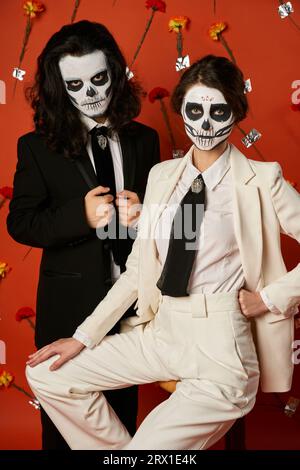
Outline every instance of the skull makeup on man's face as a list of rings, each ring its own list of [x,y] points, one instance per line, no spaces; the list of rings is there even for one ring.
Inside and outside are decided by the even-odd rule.
[[[181,111],[183,118],[186,132],[196,147],[202,150],[211,150],[221,142],[227,139],[233,128],[234,124],[234,117],[230,106],[226,101],[224,96],[218,89],[207,87],[198,83],[189,89],[184,98]]]
[[[82,56],[65,55],[59,62],[60,71],[70,98],[75,107],[81,111],[85,115],[91,118],[95,118],[104,115],[108,107],[111,97],[111,76],[109,71],[105,54],[102,51],[98,50]]]

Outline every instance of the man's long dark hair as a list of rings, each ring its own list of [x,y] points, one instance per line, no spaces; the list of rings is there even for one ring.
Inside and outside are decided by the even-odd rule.
[[[106,115],[110,122],[112,130],[119,131],[134,118],[139,114],[141,106],[141,90],[138,84],[128,80],[126,74],[126,62],[115,40],[106,27],[101,24],[87,21],[81,21],[73,24],[64,26],[51,37],[38,59],[38,66],[34,85],[26,91],[27,96],[34,110],[34,120],[36,131],[44,135],[50,148],[69,157],[76,157],[81,154],[86,142],[87,133],[80,117],[80,111],[75,108],[68,95],[61,75],[58,63],[61,58],[66,55],[80,56],[100,50],[106,55],[112,81],[112,97]]]

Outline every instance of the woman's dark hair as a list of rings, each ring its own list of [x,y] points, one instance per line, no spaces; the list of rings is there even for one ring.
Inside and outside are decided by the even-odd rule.
[[[243,75],[240,69],[231,61],[224,57],[219,57],[212,55],[207,55],[193,64],[192,66],[185,71],[174,91],[172,97],[172,106],[176,113],[181,114],[181,110],[184,97],[190,87],[200,82],[207,87],[215,88],[222,92],[227,102],[231,107],[236,124],[246,117],[248,109],[248,103],[246,95],[244,92],[245,88],[245,84]]]
[[[106,56],[112,80],[111,90],[112,96],[106,115],[110,122],[112,130],[119,131],[134,118],[139,114],[141,106],[141,88],[137,83],[127,79],[126,72],[126,62],[115,40],[106,27],[101,24],[87,21],[81,21],[76,23],[64,26],[51,37],[38,59],[38,66],[34,85],[27,90],[26,94],[34,110],[34,120],[36,131],[45,135],[48,144],[50,148],[67,156],[75,157],[81,154],[86,142],[87,132],[80,118],[80,111],[75,108],[68,95],[61,75],[58,63],[61,58],[66,55],[80,56],[91,53],[100,49]]]

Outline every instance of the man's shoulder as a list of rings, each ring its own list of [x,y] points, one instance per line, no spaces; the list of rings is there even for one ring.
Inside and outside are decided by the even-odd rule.
[[[19,137],[18,141],[22,144],[32,145],[39,144],[45,144],[45,138],[42,134],[35,131],[31,131]]]
[[[124,127],[124,132],[125,132],[129,135],[131,135],[141,137],[156,138],[158,135],[157,131],[153,128],[137,121],[132,121]]]

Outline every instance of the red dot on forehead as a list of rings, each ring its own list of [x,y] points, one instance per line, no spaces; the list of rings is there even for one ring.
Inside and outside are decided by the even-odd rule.
[[[214,100],[214,97],[210,97],[206,95],[207,96],[201,96],[201,100],[204,101],[210,101],[210,102]]]

